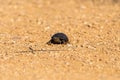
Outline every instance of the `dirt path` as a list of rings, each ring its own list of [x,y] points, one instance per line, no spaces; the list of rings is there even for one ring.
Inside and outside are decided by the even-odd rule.
[[[70,0],[68,3],[68,0],[21,0],[23,1],[17,0],[0,0],[0,58],[0,80],[120,80],[120,5],[120,1],[112,3],[113,2],[101,2],[93,0],[86,1],[84,0]],[[64,45],[47,45],[46,42],[50,40],[51,35],[57,32],[62,32],[68,35],[70,40],[70,44]],[[41,51],[35,51],[34,54],[30,52],[29,46],[30,47],[35,50],[43,50]],[[48,51],[52,49],[53,51]],[[55,52],[54,50],[59,50]],[[27,52],[20,52],[25,51]]]

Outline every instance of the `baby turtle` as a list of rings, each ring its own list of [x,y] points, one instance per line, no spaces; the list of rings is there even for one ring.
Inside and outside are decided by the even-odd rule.
[[[52,36],[50,41],[46,43],[49,44],[65,44],[69,42],[69,40],[67,36],[63,33],[57,33]]]

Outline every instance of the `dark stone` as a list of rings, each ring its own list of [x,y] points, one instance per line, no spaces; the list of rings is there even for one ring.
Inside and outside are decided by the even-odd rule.
[[[50,41],[46,43],[49,44],[65,44],[69,42],[69,40],[67,36],[65,35],[67,34],[61,33],[57,33],[52,36]]]

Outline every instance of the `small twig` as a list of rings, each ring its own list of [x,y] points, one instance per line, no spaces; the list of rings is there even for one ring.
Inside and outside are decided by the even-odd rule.
[[[41,50],[43,49],[39,50],[33,50],[30,46],[29,49],[31,51],[20,51],[15,53],[25,53],[30,52],[34,54],[36,54],[33,52],[39,52],[42,51],[40,52],[45,51],[70,51],[68,50]]]
[[[29,48],[30,52],[32,52],[34,55],[34,51],[30,46]]]

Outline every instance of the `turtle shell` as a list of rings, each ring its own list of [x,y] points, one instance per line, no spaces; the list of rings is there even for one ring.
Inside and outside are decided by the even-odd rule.
[[[67,36],[65,35],[67,34],[61,33],[57,33],[52,36],[50,41],[46,43],[49,44],[64,44],[68,43],[69,40]]]

